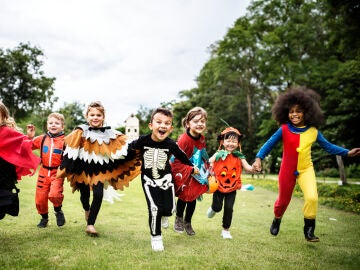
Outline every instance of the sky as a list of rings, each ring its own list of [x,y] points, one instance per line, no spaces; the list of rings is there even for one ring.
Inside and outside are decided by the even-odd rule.
[[[157,107],[163,102],[178,101],[180,91],[189,90],[196,86],[195,79],[210,56],[209,46],[222,39],[238,18],[245,15],[251,0],[100,0],[0,0],[0,46],[3,50],[13,49],[21,43],[28,43],[41,49],[45,56],[42,69],[47,77],[55,77],[55,94],[59,99],[54,109],[61,107],[66,103],[78,102],[87,106],[91,101],[101,101],[105,107],[107,124],[116,127],[123,126],[126,119],[132,114],[136,114],[141,106],[151,109]]]

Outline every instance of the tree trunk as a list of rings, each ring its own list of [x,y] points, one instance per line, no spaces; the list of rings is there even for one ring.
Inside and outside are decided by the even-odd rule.
[[[247,103],[248,119],[248,131],[250,136],[253,136],[253,132],[252,119],[252,109],[251,105],[252,107],[251,100],[250,90],[248,87],[247,92]]]
[[[346,185],[347,183],[347,182],[344,166],[343,161],[341,156],[337,155],[336,154],[336,159],[339,169],[340,176],[342,184],[342,185]]]

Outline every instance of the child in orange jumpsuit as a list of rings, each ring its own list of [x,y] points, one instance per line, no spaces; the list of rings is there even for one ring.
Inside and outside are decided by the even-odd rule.
[[[53,203],[56,218],[57,226],[63,226],[65,223],[65,218],[62,209],[62,203],[64,198],[63,191],[63,186],[64,178],[56,178],[57,169],[61,162],[64,145],[64,116],[59,113],[51,113],[47,119],[47,132],[33,139],[33,149],[40,149],[41,165],[36,186],[36,191],[35,200],[37,211],[41,215],[41,219],[37,227],[42,228],[47,227],[48,221],[48,200]],[[32,125],[27,125],[27,131],[28,137],[32,139],[35,134],[35,127]]]

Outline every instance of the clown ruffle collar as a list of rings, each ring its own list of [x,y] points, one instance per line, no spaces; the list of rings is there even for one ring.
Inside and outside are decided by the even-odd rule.
[[[225,160],[228,155],[231,154],[232,154],[237,157],[241,159],[245,159],[245,155],[243,154],[239,151],[227,152],[229,151],[223,150],[218,150],[216,154],[215,160],[218,161],[220,159]]]

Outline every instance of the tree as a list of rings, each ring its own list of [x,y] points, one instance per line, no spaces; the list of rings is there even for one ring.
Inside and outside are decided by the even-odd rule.
[[[66,103],[66,101],[60,109],[59,108],[59,113],[63,114],[65,118],[65,133],[67,134],[71,132],[75,127],[81,124],[86,123],[86,119],[84,113],[85,108],[85,104],[79,103],[80,102]]]
[[[21,43],[13,50],[8,49],[5,51],[0,48],[0,95],[3,103],[8,107],[11,116],[15,118],[17,121],[20,120],[30,113],[37,111],[50,110],[58,98],[54,94],[54,86],[55,78],[51,77],[46,77],[43,70],[41,68],[43,64],[42,58],[45,56],[39,48],[30,46],[30,44],[25,44]]]
[[[37,135],[41,134],[47,131],[47,119],[48,115],[52,112],[58,112],[64,115],[65,121],[64,130],[66,134],[70,133],[77,125],[81,124],[86,123],[86,120],[84,114],[85,105],[78,102],[68,103],[65,102],[62,107],[57,110],[48,109],[34,112],[21,120],[17,124],[24,130],[26,130],[26,125],[30,123],[37,127],[36,134]]]
[[[326,117],[326,124],[321,128],[328,139],[334,143],[350,147],[357,147],[360,129],[355,123],[360,121],[360,109],[357,103],[359,99],[360,49],[356,45],[360,44],[358,19],[360,6],[357,1],[311,0],[253,0],[248,9],[249,13],[237,20],[222,40],[215,42],[210,48],[210,58],[204,65],[197,79],[197,87],[179,92],[186,99],[174,105],[175,117],[184,116],[185,111],[195,106],[203,106],[208,112],[208,147],[211,153],[217,147],[216,136],[224,124],[219,118],[238,128],[248,136],[245,142],[245,154],[250,149],[255,151],[277,128],[275,121],[271,119],[271,108],[277,96],[291,86],[299,85],[314,89],[322,96],[321,105]],[[327,168],[336,166],[335,157],[324,155],[324,150],[315,147],[313,152],[316,167]],[[272,160],[271,168],[275,168],[277,160],[276,155]],[[359,162],[355,157],[348,162]],[[272,154],[280,153],[280,149]]]

